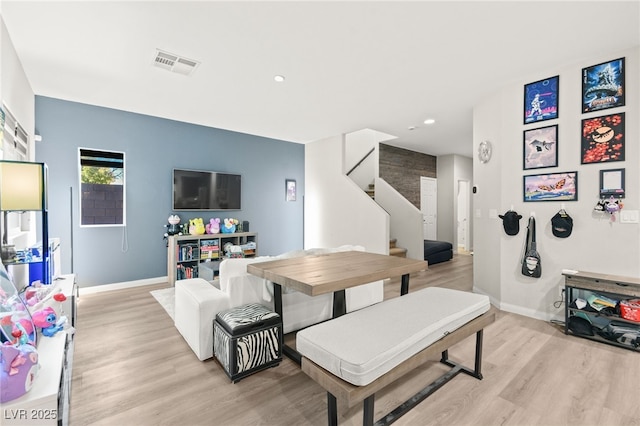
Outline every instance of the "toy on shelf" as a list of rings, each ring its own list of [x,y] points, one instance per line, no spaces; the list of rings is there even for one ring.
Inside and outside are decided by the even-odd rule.
[[[181,232],[181,227],[179,224],[181,220],[179,216],[177,215],[170,215],[168,219],[169,224],[164,226],[168,229],[165,235],[165,236],[169,235],[173,235],[180,234]]]
[[[177,215],[170,215],[168,219],[169,224],[163,226],[168,230],[164,234],[164,239],[168,247],[168,236],[173,235],[182,235],[182,227],[180,224],[180,217]]]
[[[7,272],[4,265],[0,263],[0,402],[4,403],[20,397],[30,390],[38,372],[38,355],[36,349],[36,339],[37,333],[30,313],[25,303]]]
[[[193,218],[195,219],[190,219],[189,224],[189,234],[194,235],[203,235],[205,232],[205,226],[202,218]]]
[[[205,230],[207,234],[216,234],[220,232],[220,219],[218,218],[212,218],[208,224],[206,225]]]
[[[66,322],[66,317],[61,316],[59,320],[53,308],[49,307],[33,312],[33,321],[36,327],[40,327],[44,336],[50,337],[54,335],[59,331],[63,329]]]
[[[224,220],[224,224],[221,228],[221,232],[224,233],[234,233],[239,222],[237,219],[231,218],[225,218]]]
[[[21,396],[30,390],[37,376],[39,370],[37,350],[32,345],[26,344],[17,346],[9,345],[0,345],[0,402],[5,403]]]

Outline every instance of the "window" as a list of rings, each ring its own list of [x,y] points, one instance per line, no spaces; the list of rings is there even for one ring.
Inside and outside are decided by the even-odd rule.
[[[80,203],[80,226],[124,226],[126,217],[125,186],[125,157],[123,152],[106,151],[80,148],[79,153]]]

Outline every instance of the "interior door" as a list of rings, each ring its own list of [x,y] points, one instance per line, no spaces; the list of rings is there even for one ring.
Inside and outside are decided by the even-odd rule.
[[[421,177],[420,195],[420,204],[423,217],[423,231],[424,239],[432,240],[436,240],[437,234],[437,179],[425,177]]]
[[[466,180],[460,180],[458,183],[457,206],[457,245],[459,250],[469,251],[469,211],[470,213],[469,204],[469,190],[470,182]]]

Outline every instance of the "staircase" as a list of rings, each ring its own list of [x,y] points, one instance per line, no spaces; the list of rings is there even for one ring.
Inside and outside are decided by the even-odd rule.
[[[407,249],[405,248],[397,247],[396,244],[397,239],[391,239],[389,243],[389,255],[392,256],[401,257],[405,258],[406,256]]]
[[[373,184],[369,184],[368,189],[365,190],[365,191],[371,198],[375,200],[375,185]]]

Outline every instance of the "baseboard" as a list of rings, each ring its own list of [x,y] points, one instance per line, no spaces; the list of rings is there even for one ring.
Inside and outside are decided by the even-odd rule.
[[[103,292],[110,291],[125,289],[135,287],[160,284],[168,282],[168,276],[163,277],[151,278],[133,281],[101,285],[94,286],[88,287],[79,287],[79,295],[91,294]]]
[[[564,321],[563,314],[561,313],[554,314],[531,309],[516,305],[505,303],[503,303],[489,295],[480,289],[474,286],[473,288],[473,292],[489,296],[491,305],[496,306],[499,310],[516,314],[540,320],[547,321],[557,320],[558,321]]]

